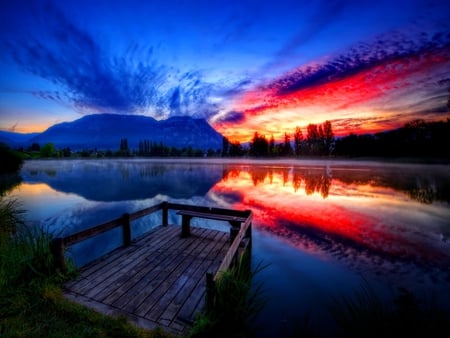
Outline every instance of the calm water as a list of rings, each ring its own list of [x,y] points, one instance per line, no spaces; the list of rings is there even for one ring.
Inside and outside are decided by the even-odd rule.
[[[29,222],[46,227],[55,233],[68,234],[163,201],[252,210],[254,214],[254,232],[253,263],[269,264],[256,278],[263,281],[268,303],[258,319],[261,338],[293,330],[296,323],[309,314],[312,323],[329,323],[327,307],[332,297],[352,293],[365,279],[386,300],[396,296],[399,287],[403,287],[425,298],[435,296],[440,304],[450,309],[450,166],[399,165],[367,162],[304,161],[220,161],[208,162],[128,160],[72,161],[38,161],[26,162],[21,173],[23,182],[10,193],[21,201]],[[70,253],[77,264],[81,265],[119,244],[120,232],[113,232],[74,247]],[[148,217],[132,224],[132,231],[137,236],[158,223],[157,217]],[[228,229],[227,225],[219,222],[193,219],[198,226]],[[180,223],[173,212],[169,215],[171,223]]]

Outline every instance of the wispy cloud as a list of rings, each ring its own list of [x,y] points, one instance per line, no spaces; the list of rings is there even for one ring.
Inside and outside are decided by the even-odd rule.
[[[450,33],[446,32],[439,32],[430,36],[424,33],[414,39],[399,33],[381,37],[371,42],[359,44],[352,48],[346,53],[333,58],[327,62],[313,66],[309,66],[305,68],[301,67],[269,85],[270,88],[275,88],[279,94],[288,94],[302,89],[320,85],[350,77],[363,71],[372,69],[377,66],[383,65],[400,60],[405,60],[408,62],[418,62],[415,58],[419,58],[428,54],[442,55],[444,58],[448,58],[450,54]],[[391,71],[388,66],[385,71]]]
[[[200,72],[191,72],[181,73],[177,70],[157,62],[153,56],[153,48],[131,43],[129,48],[119,55],[106,47],[115,41],[102,41],[87,31],[76,25],[51,2],[44,7],[35,8],[30,31],[14,39],[2,39],[2,43],[15,63],[28,72],[48,80],[64,88],[65,92],[35,91],[35,95],[44,99],[71,104],[81,113],[100,112],[135,113],[149,112],[159,116],[163,116],[190,113],[193,106],[195,106],[197,115],[208,109],[208,94],[211,86],[204,83]],[[45,11],[45,23],[43,21]]]

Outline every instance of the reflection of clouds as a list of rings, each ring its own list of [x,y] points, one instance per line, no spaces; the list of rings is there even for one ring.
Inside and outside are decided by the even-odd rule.
[[[338,252],[349,247],[359,252],[369,251],[379,256],[428,264],[433,261],[438,266],[450,263],[450,247],[439,239],[450,218],[450,210],[443,205],[425,205],[409,200],[406,195],[391,188],[369,184],[377,181],[371,170],[340,172],[333,169],[333,180],[331,180],[331,171],[324,168],[270,168],[262,167],[236,168],[230,171],[231,175],[216,185],[213,190],[217,195],[226,196],[231,192],[238,193],[243,197],[237,203],[229,203],[233,207],[243,209],[252,209],[255,216],[255,224],[294,243],[295,238],[303,238],[299,243],[308,243],[308,241],[324,241],[328,244],[321,248],[327,251]],[[358,182],[371,182],[359,186],[354,179],[351,184],[345,184],[339,179],[335,179],[335,174],[340,178],[354,172]],[[286,185],[286,174],[292,183]],[[300,232],[304,237],[295,236]]]
[[[333,179],[329,170],[291,167],[290,172],[290,184],[285,184],[287,170],[280,170],[272,168],[259,168],[255,176],[255,168],[244,167],[234,168],[226,178],[215,186],[209,194],[220,200],[221,196],[227,196],[231,191],[235,195],[239,194],[240,199],[235,202],[224,200],[227,207],[252,210],[254,215],[254,226],[303,252],[328,260],[336,260],[354,272],[363,276],[375,276],[391,287],[405,287],[423,297],[424,292],[439,292],[440,301],[447,305],[450,300],[450,290],[448,286],[450,259],[450,242],[442,239],[450,237],[449,219],[450,211],[448,205],[440,203],[424,204],[410,199],[400,190],[393,189],[386,184],[388,175],[377,168],[375,176],[373,170],[332,170]],[[323,196],[322,191],[328,191],[327,196]],[[398,187],[399,181],[393,184]]]

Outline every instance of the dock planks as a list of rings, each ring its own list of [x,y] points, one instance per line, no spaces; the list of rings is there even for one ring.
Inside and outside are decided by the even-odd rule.
[[[196,315],[204,306],[206,287],[205,276],[207,272],[216,273],[230,246],[229,233],[215,230],[193,227],[189,238],[180,238],[180,226],[169,225],[159,227],[133,242],[129,246],[120,248],[83,267],[78,278],[65,284],[64,291],[66,297],[108,315],[122,315],[139,326],[150,329],[158,327],[173,333],[184,333]]]

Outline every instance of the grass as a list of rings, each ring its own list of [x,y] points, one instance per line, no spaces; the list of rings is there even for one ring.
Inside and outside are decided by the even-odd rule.
[[[198,316],[190,334],[190,338],[215,337],[253,337],[252,322],[265,304],[265,300],[262,294],[262,284],[252,285],[253,276],[264,268],[259,265],[253,270],[250,269],[250,256],[247,251],[241,258],[236,266],[228,270],[221,273],[215,284],[215,294],[211,308]]]
[[[123,318],[111,318],[66,300],[62,295],[61,284],[75,273],[75,269],[71,268],[67,274],[63,274],[55,268],[50,250],[51,234],[43,229],[34,227],[27,227],[21,220],[21,211],[18,207],[17,201],[0,199],[0,337],[7,337],[156,337],[172,337],[160,330],[147,331],[134,327]]]

